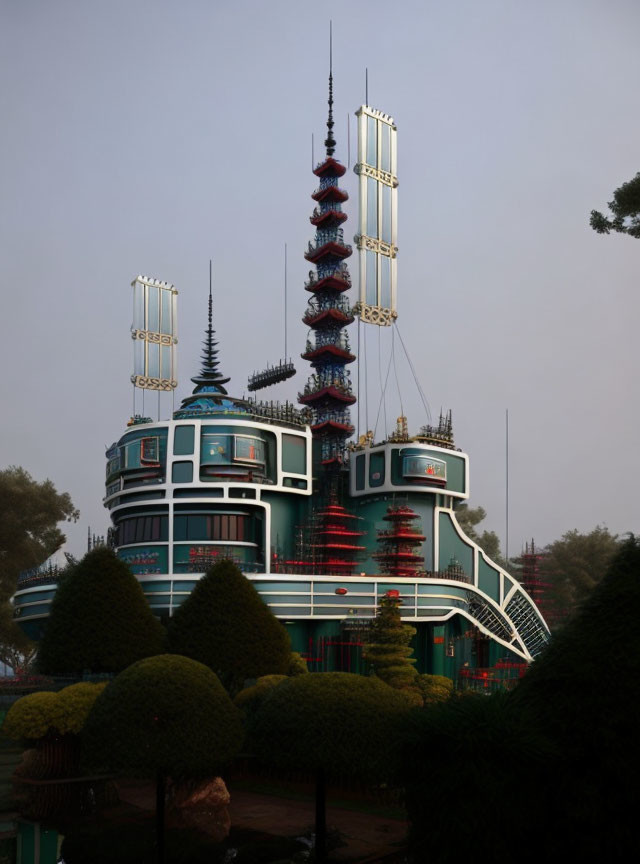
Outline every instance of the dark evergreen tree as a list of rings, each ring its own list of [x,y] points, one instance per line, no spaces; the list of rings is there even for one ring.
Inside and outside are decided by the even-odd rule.
[[[417,672],[414,666],[416,660],[412,657],[413,649],[409,643],[416,632],[415,628],[402,622],[400,612],[400,599],[386,595],[380,599],[378,612],[371,625],[364,649],[364,659],[369,665],[370,671],[390,686],[400,689],[412,688],[416,683]]]
[[[38,666],[41,672],[48,674],[117,673],[138,660],[159,653],[163,650],[165,634],[162,626],[152,613],[141,588],[128,566],[119,560],[113,552],[105,547],[100,547],[90,552],[76,565],[68,570],[57,589],[38,653]]]
[[[190,657],[210,667],[216,674],[230,693],[235,694],[243,687],[245,680],[272,674],[288,674],[291,657],[290,641],[286,629],[274,616],[251,584],[233,562],[225,560],[212,566],[199,581],[190,595],[176,611],[169,625],[168,644],[172,652]]]

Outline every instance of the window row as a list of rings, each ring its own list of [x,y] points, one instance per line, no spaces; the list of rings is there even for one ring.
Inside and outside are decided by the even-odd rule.
[[[220,513],[222,514],[195,514],[175,515],[174,520],[174,541],[201,540],[255,542],[255,529],[253,520],[249,515]],[[128,517],[120,521],[116,528],[115,544],[121,546],[154,541],[168,541],[168,517],[159,515]]]

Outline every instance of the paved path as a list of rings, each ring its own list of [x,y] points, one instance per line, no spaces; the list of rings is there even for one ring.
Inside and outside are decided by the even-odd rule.
[[[331,852],[331,859],[338,861],[373,861],[397,854],[400,859],[407,831],[406,821],[372,813],[366,813],[333,805],[329,802],[327,808],[327,823],[329,831],[338,831],[344,845]],[[311,797],[289,798],[237,788],[230,782],[229,789],[231,797],[230,811],[231,823],[234,828],[266,833],[279,836],[292,837],[307,835],[312,830],[314,819],[314,802]],[[147,783],[129,781],[118,783],[121,799],[149,812],[155,808],[155,791],[153,786]]]

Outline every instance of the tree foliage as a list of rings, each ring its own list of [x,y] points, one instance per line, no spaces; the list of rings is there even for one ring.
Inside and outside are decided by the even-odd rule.
[[[113,771],[131,776],[155,778],[159,772],[174,779],[200,779],[214,776],[239,750],[243,737],[240,712],[233,704],[216,676],[207,666],[185,657],[166,654],[140,660],[119,674],[107,687],[97,700],[86,723],[83,735],[84,759],[90,770]]]
[[[445,676],[430,674],[421,674],[416,677],[415,685],[423,700],[424,705],[427,706],[446,701],[450,698],[453,692],[453,680]]]
[[[480,860],[511,860],[516,847],[518,862],[537,862],[545,860],[623,861],[636,842],[636,802],[632,793],[640,767],[640,740],[637,735],[637,681],[640,674],[640,649],[637,636],[637,611],[640,605],[640,540],[632,537],[619,544],[607,572],[565,627],[558,633],[513,692],[486,697],[465,696],[411,716],[405,744],[402,774],[416,858],[428,843],[430,862],[455,862],[467,856]],[[531,825],[544,826],[544,830],[531,832]]]
[[[165,636],[163,627],[152,614],[141,587],[127,566],[105,547],[99,547],[88,553],[76,566],[71,568],[58,586],[39,649],[38,664],[40,671],[47,674],[117,673],[139,659],[160,653],[163,649]]]
[[[13,618],[13,607],[8,600],[0,601],[0,662],[10,666],[14,671],[21,667],[29,667],[35,655],[36,645],[26,635]]]
[[[591,210],[590,225],[595,231],[602,234],[608,234],[612,231],[629,235],[636,238],[640,238],[640,172],[631,180],[624,183],[613,192],[613,200],[607,204],[611,213],[611,218],[596,210]]]
[[[251,584],[233,562],[225,560],[212,566],[196,585],[191,594],[178,609],[170,622],[168,636],[169,647],[172,652],[190,657],[210,667],[218,676],[230,693],[235,694],[241,689],[246,679],[256,678],[272,674],[288,674],[291,660],[290,640],[286,629],[274,616]]]
[[[65,536],[57,526],[61,521],[76,521],[79,515],[67,493],[58,493],[50,479],[43,482],[36,481],[23,469],[16,466],[0,471],[0,599],[10,597],[15,591],[18,575],[23,570],[37,567],[58,550],[66,540]]]
[[[455,512],[456,519],[465,534],[480,546],[487,556],[504,568],[506,563],[501,555],[499,538],[495,532],[485,530],[480,534],[475,527],[486,518],[486,511],[480,506],[471,509],[465,502],[457,505]]]
[[[5,735],[13,740],[33,741],[40,739],[51,732],[62,735],[71,734],[77,735],[83,727],[95,701],[106,685],[106,682],[97,683],[81,682],[62,689],[58,692],[45,691],[30,694],[19,699],[12,705],[6,715],[2,730]]]
[[[620,545],[616,535],[611,535],[606,527],[599,526],[586,535],[574,530],[565,533],[561,539],[554,542],[547,547],[540,563],[540,576],[549,586],[546,598],[554,613],[554,617],[562,620],[590,595],[607,571]]]
[[[251,724],[250,739],[253,748],[264,760],[282,767],[307,771],[324,770],[329,777],[357,777],[367,780],[379,781],[386,779],[390,771],[396,725],[411,707],[412,702],[405,694],[388,686],[376,678],[341,672],[327,672],[291,677],[275,686],[263,701]]]
[[[413,652],[410,642],[417,630],[413,627],[403,623],[401,619],[399,598],[386,595],[380,599],[378,612],[371,625],[364,648],[364,659],[369,665],[370,671],[387,684],[398,689],[413,688],[418,673],[414,666],[416,660],[411,656]]]

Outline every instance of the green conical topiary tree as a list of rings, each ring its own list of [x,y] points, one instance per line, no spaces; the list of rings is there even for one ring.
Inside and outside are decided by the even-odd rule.
[[[233,562],[225,560],[214,565],[200,580],[190,595],[175,613],[170,623],[168,635],[169,648],[172,652],[190,657],[210,667],[218,676],[229,692],[235,695],[242,687],[246,679],[253,679],[270,674],[288,674],[291,657],[290,640],[285,628],[273,615],[251,584]]]
[[[117,673],[139,659],[160,653],[163,649],[165,635],[163,627],[153,615],[140,586],[128,567],[109,549],[101,547],[90,552],[70,570],[58,587],[38,653],[38,668],[45,674]]]
[[[400,601],[396,597],[385,595],[380,599],[378,612],[371,625],[364,651],[364,659],[369,665],[370,671],[390,686],[400,689],[410,689],[415,687],[417,672],[414,666],[416,660],[411,657],[413,650],[409,643],[417,631],[412,626],[403,624],[400,613]]]

